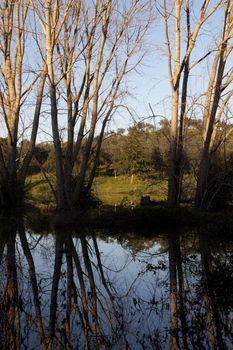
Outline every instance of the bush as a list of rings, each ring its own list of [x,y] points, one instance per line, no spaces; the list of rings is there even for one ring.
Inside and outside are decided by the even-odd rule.
[[[208,173],[207,188],[207,192],[205,200],[207,204],[207,208],[214,210],[224,209],[231,204],[233,197],[233,154],[224,162],[221,157],[215,156],[211,161],[210,168]]]

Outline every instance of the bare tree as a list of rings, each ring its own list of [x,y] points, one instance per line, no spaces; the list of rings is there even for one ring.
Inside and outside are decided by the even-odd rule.
[[[142,1],[132,0],[126,4],[119,1],[111,1],[95,0],[92,4],[81,1],[57,1],[53,2],[49,1],[40,9],[31,1],[34,10],[39,19],[45,36],[46,59],[49,81],[52,127],[56,158],[56,175],[57,203],[59,209],[70,208],[79,204],[81,196],[86,196],[91,187],[94,178],[104,132],[108,123],[124,95],[123,80],[140,62],[144,54],[142,47],[143,38],[150,23],[150,1],[146,0]],[[66,134],[66,141],[62,142],[59,132],[59,122],[58,113],[60,107],[67,115]],[[96,153],[93,148],[96,132],[100,132]],[[88,177],[90,158],[94,150],[94,163]],[[76,165],[79,159],[79,166]]]
[[[215,144],[217,129],[221,118],[225,109],[233,94],[233,90],[231,85],[233,81],[233,71],[232,66],[228,67],[227,63],[231,55],[233,48],[231,40],[233,35],[233,5],[231,0],[225,2],[225,15],[222,32],[222,36],[218,43],[214,59],[212,65],[207,89],[205,97],[205,101],[203,121],[203,131],[202,135],[203,139],[203,147],[201,155],[200,165],[198,175],[196,193],[196,205],[199,207],[203,207],[208,208],[210,204],[208,179],[211,157],[215,150]]]
[[[57,186],[57,200],[59,208],[66,208],[66,203],[64,185],[64,172],[62,166],[62,153],[58,122],[57,93],[56,84],[57,86],[54,69],[54,51],[58,38],[70,9],[73,0],[68,1],[64,4],[63,2],[58,0],[57,1],[45,0],[41,10],[37,8],[33,0],[31,0],[31,4],[35,13],[39,20],[45,37],[45,52],[46,52],[44,60],[47,68],[49,85],[49,93],[51,113],[51,120],[55,153]]]
[[[172,92],[171,101],[171,114],[170,137],[169,168],[168,197],[169,204],[173,206],[179,204],[180,197],[181,193],[182,181],[183,153],[184,141],[184,130],[187,108],[187,95],[190,72],[191,67],[190,62],[190,58],[198,38],[200,30],[209,17],[213,14],[223,1],[221,0],[218,1],[210,7],[210,0],[203,0],[199,8],[199,13],[195,24],[191,23],[190,8],[189,0],[184,1],[178,0],[171,1],[172,6],[172,10],[168,10],[168,0],[163,0],[163,9],[164,27],[166,42],[168,65],[168,71],[170,84]],[[185,32],[186,47],[183,47],[182,42],[183,37],[181,27],[182,29],[183,12],[186,19],[186,28]],[[169,31],[169,24],[171,20],[173,22],[174,28],[172,36]],[[207,53],[198,63],[202,61],[209,54]]]
[[[29,5],[29,0],[11,1],[2,1],[0,8],[1,15],[0,46],[1,64],[0,73],[1,77],[0,98],[1,121],[4,126],[7,141],[5,147],[1,141],[0,146],[0,204],[4,206],[13,206],[21,204],[22,201],[27,170],[34,151],[37,133],[40,112],[46,75],[46,67],[40,69],[33,77],[27,72],[33,70],[35,74],[35,67],[25,69],[28,63],[25,57],[27,34],[27,21]],[[35,105],[33,121],[26,126],[23,120],[23,107],[38,78],[39,82]],[[19,145],[20,135],[26,128],[30,130],[31,135],[27,150],[24,155],[24,157],[20,157],[19,150]]]

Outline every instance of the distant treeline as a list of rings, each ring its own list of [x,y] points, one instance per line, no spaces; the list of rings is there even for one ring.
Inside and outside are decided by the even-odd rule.
[[[135,124],[127,129],[119,129],[104,134],[101,150],[96,171],[96,176],[112,176],[116,177],[120,175],[131,176],[135,175],[143,180],[168,180],[169,172],[169,135],[170,122],[165,119],[160,121],[159,125],[155,126],[149,123],[140,122]],[[218,134],[216,138],[215,152],[212,157],[208,180],[210,192],[212,196],[210,207],[219,208],[228,204],[231,200],[233,192],[233,135],[228,137],[226,141],[221,142],[223,137],[233,126],[222,123],[218,130]],[[181,201],[194,201],[196,187],[196,183],[202,144],[200,133],[201,125],[201,120],[194,120],[190,119],[187,123],[185,134],[185,145],[183,153],[182,169],[183,183],[181,197]],[[56,166],[54,149],[53,144],[44,142],[36,145],[34,155],[29,167],[28,174],[29,178],[34,175],[39,175],[41,179],[50,180],[52,186],[54,186],[55,170]],[[98,136],[94,140],[88,165],[87,174],[91,172],[95,159],[94,155],[98,144]],[[24,156],[28,146],[29,141],[24,140],[18,149],[19,158]],[[1,137],[0,141],[3,147],[4,154],[7,149],[7,141]],[[77,173],[82,159],[78,158],[74,166]],[[84,150],[86,141],[84,138],[82,147]],[[61,149],[65,150],[67,145],[63,144]]]

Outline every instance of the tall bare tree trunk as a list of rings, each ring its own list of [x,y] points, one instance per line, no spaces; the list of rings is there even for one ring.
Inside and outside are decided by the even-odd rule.
[[[201,157],[197,181],[196,194],[196,206],[198,207],[207,209],[211,206],[209,194],[211,190],[209,187],[209,178],[208,180],[211,158],[211,153],[214,142],[213,136],[214,138],[216,136],[215,127],[215,123],[219,107],[221,96],[223,92],[229,84],[231,80],[224,87],[224,73],[227,60],[232,49],[232,46],[228,47],[228,42],[230,38],[230,34],[232,33],[233,19],[232,10],[233,12],[233,3],[229,0],[225,3],[225,19],[223,29],[223,33],[221,41],[218,46],[218,49],[213,62],[211,72],[206,98],[203,123],[203,148],[201,153]]]
[[[11,208],[23,205],[25,183],[27,171],[34,151],[43,92],[46,75],[43,71],[37,75],[35,66],[27,67],[27,71],[33,72],[33,81],[28,84],[27,80],[31,80],[28,75],[25,80],[25,59],[26,41],[30,34],[26,35],[27,31],[27,23],[29,4],[30,0],[20,1],[12,1],[3,1],[0,6],[1,16],[1,22],[0,41],[2,68],[0,72],[1,76],[0,101],[1,114],[3,115],[7,137],[7,149],[4,155],[0,144],[0,201],[2,205]],[[22,117],[24,110],[24,105],[34,86],[40,74],[41,82],[38,89],[37,100],[35,106],[34,119],[31,126],[25,125]],[[19,150],[19,143],[23,136],[27,129],[27,133],[30,127],[31,132],[31,136],[30,144],[25,157],[20,155]]]
[[[35,106],[34,114],[33,123],[30,141],[29,147],[25,157],[23,160],[23,163],[19,171],[18,180],[18,184],[20,196],[22,199],[24,195],[24,189],[26,178],[27,172],[34,153],[36,142],[37,133],[38,131],[39,121],[41,109],[43,97],[44,88],[47,75],[47,72],[46,67],[43,67],[40,78],[40,82],[38,88],[37,96]]]
[[[188,84],[190,69],[189,65],[190,57],[196,43],[200,29],[207,19],[213,14],[222,1],[220,0],[210,8],[208,14],[206,12],[210,2],[209,0],[203,0],[196,23],[192,32],[191,33],[189,0],[185,0],[185,11],[187,31],[186,34],[187,45],[182,59],[181,58],[181,45],[182,31],[181,33],[182,17],[183,1],[179,0],[175,0],[171,2],[174,9],[171,16],[171,14],[167,8],[167,0],[163,0],[164,10],[163,14],[165,35],[167,51],[169,80],[172,92],[171,101],[171,114],[170,137],[169,160],[168,196],[168,202],[170,206],[175,206],[179,204],[182,187],[182,172],[183,158],[184,136],[184,128],[185,124]],[[171,36],[169,33],[169,21],[170,17],[174,21],[173,42],[171,40]],[[183,77],[182,92],[180,100],[180,90],[182,75]],[[172,45],[173,47],[173,55],[172,52]]]
[[[177,204],[178,194],[178,182],[179,182],[177,170],[177,153],[178,131],[178,124],[179,102],[179,85],[174,86],[172,83],[172,105],[171,118],[170,139],[169,162],[169,171],[168,194],[168,201],[171,206]],[[179,75],[180,65],[180,24],[181,4],[181,0],[177,0],[173,3],[175,8],[174,11],[175,20],[174,29],[174,42],[175,46],[174,59],[174,70],[173,74],[176,81]]]

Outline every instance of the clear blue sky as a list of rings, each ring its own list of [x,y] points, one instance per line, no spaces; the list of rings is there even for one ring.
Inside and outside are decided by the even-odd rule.
[[[150,103],[155,114],[164,116],[169,118],[170,102],[169,98],[171,91],[168,80],[166,51],[162,19],[159,15],[152,25],[146,37],[146,42],[147,54],[137,73],[132,72],[128,79],[127,83],[130,94],[124,102],[132,112],[133,117],[132,119],[125,110],[121,110],[120,113],[116,113],[108,129],[126,128],[133,123],[133,119],[139,120],[147,117],[152,114],[148,104]],[[214,39],[219,31],[222,18],[218,12],[218,15],[213,17],[204,28],[201,32],[197,45],[192,55],[193,60],[200,58],[207,49],[213,46]],[[200,68],[198,67],[191,73],[191,92],[194,94],[203,91],[208,80],[204,77],[208,75],[207,64],[207,60]],[[48,116],[47,121],[43,119],[42,129],[49,133],[51,132],[50,119]],[[194,8],[197,14],[202,1],[194,1]],[[47,139],[49,138],[40,130],[38,141],[44,137]],[[159,117],[155,120],[146,119],[145,121],[153,123],[159,121]],[[195,13],[192,17],[193,24],[195,21]],[[216,0],[212,0],[211,4],[216,3]],[[3,135],[1,129],[0,135]]]
[[[129,79],[129,84],[132,88],[131,92],[133,96],[128,98],[128,104],[131,109],[135,111],[135,118],[144,118],[151,115],[151,111],[148,104],[150,103],[156,116],[159,115],[169,118],[171,104],[170,99],[171,91],[168,78],[166,50],[163,24],[161,16],[159,15],[151,27],[146,39],[149,49],[146,57],[139,70],[140,74],[133,74]],[[221,33],[221,26],[223,22],[223,9],[221,9],[208,20],[200,31],[196,44],[191,56],[191,63],[196,61],[206,54],[208,51],[214,47],[219,39],[219,33]],[[212,61],[212,56],[210,56],[191,71],[190,78],[190,86],[189,93],[193,96],[198,95],[204,92],[208,81],[209,68]],[[110,127],[116,128],[118,126],[126,128],[132,123],[132,119],[124,115],[117,116]],[[194,1],[194,11],[191,15],[191,31],[196,22],[199,11],[203,1]],[[182,47],[185,48],[185,23],[183,28],[181,28],[181,33],[184,34],[182,41]],[[209,10],[216,2],[216,0],[211,0],[209,6]],[[159,121],[159,117],[155,120],[144,120],[153,123]],[[173,23],[171,23],[171,34],[173,27]]]

